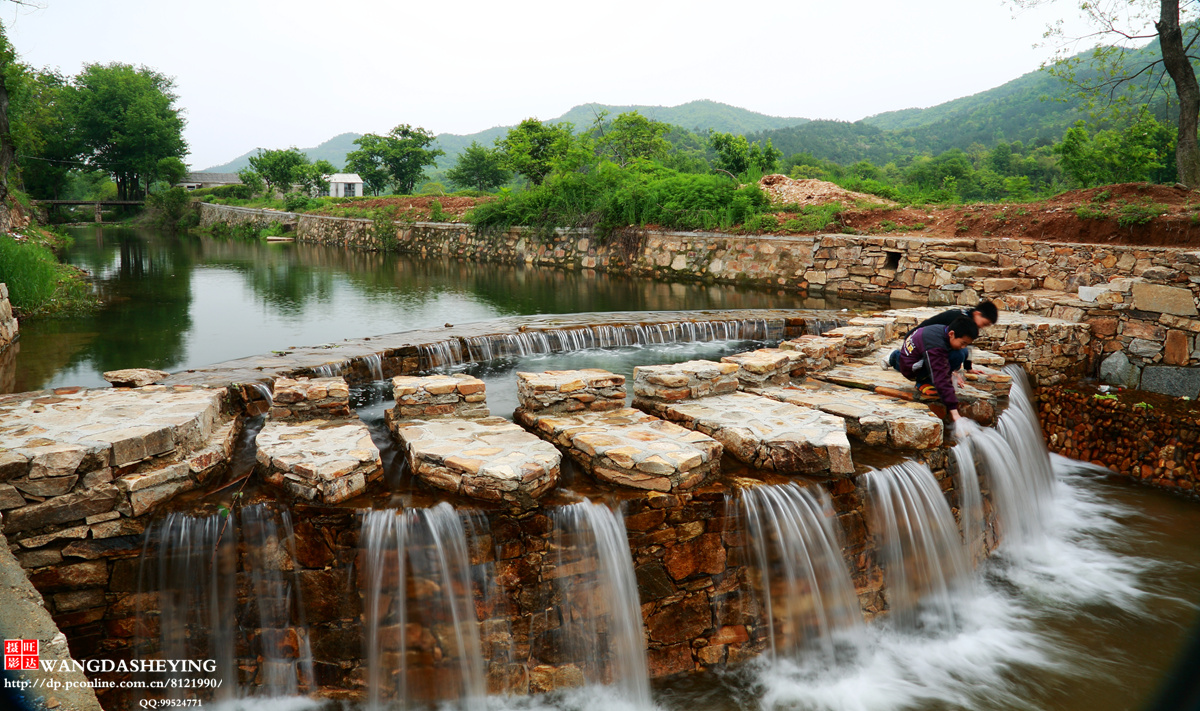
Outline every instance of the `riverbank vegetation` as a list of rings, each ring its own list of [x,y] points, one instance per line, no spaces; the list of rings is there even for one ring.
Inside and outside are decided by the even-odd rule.
[[[7,284],[11,303],[19,317],[72,315],[90,310],[96,306],[97,300],[85,273],[78,268],[60,263],[56,255],[71,245],[71,238],[65,234],[32,225],[15,233],[0,236],[0,282]]]

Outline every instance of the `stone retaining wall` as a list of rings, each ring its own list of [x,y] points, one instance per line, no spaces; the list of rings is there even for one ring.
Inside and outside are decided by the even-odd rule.
[[[420,256],[595,270],[676,280],[697,280],[754,285],[877,300],[935,305],[972,304],[983,298],[994,298],[1006,309],[1093,323],[1096,339],[1088,349],[1091,369],[1104,357],[1110,381],[1176,395],[1200,396],[1200,322],[1196,307],[1200,293],[1200,251],[1167,248],[1039,242],[1011,239],[836,235],[796,237],[741,236],[710,233],[647,232],[603,243],[589,231],[563,230],[544,236],[522,229],[479,234],[469,225],[430,223],[396,223],[395,249]],[[301,215],[297,225],[297,240],[372,249],[380,248],[371,221]],[[203,204],[202,223],[247,221],[247,209]],[[285,213],[267,212],[260,219],[277,219]]]
[[[0,351],[4,350],[19,337],[19,327],[11,306],[7,285],[0,282]]]
[[[1200,471],[1200,420],[1195,409],[1174,400],[1131,392],[1117,393],[1100,393],[1095,387],[1040,387],[1037,398],[1039,418],[1050,450],[1064,456],[1092,463],[1139,482],[1176,491],[1196,492]]]

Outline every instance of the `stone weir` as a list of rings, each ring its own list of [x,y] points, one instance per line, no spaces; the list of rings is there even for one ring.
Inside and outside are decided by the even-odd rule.
[[[805,334],[805,314],[774,312],[691,320],[687,323],[760,324],[781,346],[732,356],[725,362],[652,366],[635,372],[636,409],[626,409],[623,377],[596,370],[520,374],[518,425],[489,416],[483,383],[466,376],[396,376],[392,383],[397,405],[387,416],[392,434],[402,443],[417,488],[433,488],[463,507],[456,514],[447,504],[401,513],[397,527],[427,520],[460,527],[471,576],[441,583],[415,567],[403,592],[380,592],[375,581],[384,573],[368,564],[380,541],[361,533],[372,490],[381,494],[381,451],[351,409],[343,377],[314,377],[323,348],[169,377],[166,385],[88,391],[71,388],[0,398],[0,499],[4,534],[79,659],[109,659],[159,653],[167,641],[204,635],[204,624],[160,634],[174,620],[154,556],[179,560],[172,525],[196,531],[187,544],[211,566],[228,524],[221,515],[171,514],[162,526],[149,525],[169,501],[195,488],[207,512],[223,501],[258,532],[238,532],[238,541],[259,540],[266,527],[295,538],[263,549],[239,543],[220,555],[227,580],[215,586],[243,603],[262,596],[248,585],[265,585],[297,615],[269,621],[255,605],[234,606],[221,616],[233,626],[223,639],[249,639],[229,651],[243,693],[286,693],[288,688],[317,689],[328,696],[364,698],[382,660],[404,658],[411,689],[441,689],[464,652],[445,613],[424,617],[395,608],[424,605],[426,594],[470,588],[482,579],[495,585],[473,593],[487,655],[486,686],[497,691],[536,691],[582,683],[585,665],[569,655],[570,621],[592,613],[588,604],[569,601],[561,586],[593,572],[575,531],[563,529],[562,504],[588,497],[620,501],[652,677],[719,667],[760,654],[776,625],[757,595],[745,521],[735,513],[740,489],[795,482],[825,496],[841,529],[841,551],[865,616],[886,612],[889,603],[878,558],[879,534],[867,522],[862,463],[906,457],[928,467],[950,506],[958,511],[961,485],[948,453],[947,427],[935,433],[936,408],[914,406],[911,383],[880,386],[879,347],[901,331],[897,315],[858,320],[840,333]],[[293,519],[268,526],[253,504],[281,498],[263,487],[247,501],[231,496],[224,479],[241,416],[230,382],[250,374],[271,386],[248,387],[267,416],[257,437],[259,477],[285,494]],[[419,349],[429,331],[377,339],[395,345],[361,379],[434,362]],[[975,384],[993,417],[1003,406],[1009,383],[991,376]],[[659,331],[669,315],[630,314],[604,326]],[[583,470],[569,488],[556,487],[563,452]],[[454,337],[513,336],[536,328],[500,333],[495,322]],[[274,686],[281,666],[314,672],[283,687]],[[446,539],[440,527],[413,542],[414,551]],[[840,407],[816,395],[852,388]],[[990,503],[990,488],[983,479],[968,489]],[[580,316],[566,330],[603,331]],[[406,569],[379,552],[383,572]],[[564,326],[561,319],[535,322],[545,333]],[[394,602],[385,622],[370,623],[388,601]],[[272,640],[281,641],[272,655],[253,651]],[[107,708],[120,708],[121,698],[103,697]],[[181,384],[188,377],[220,387]]]

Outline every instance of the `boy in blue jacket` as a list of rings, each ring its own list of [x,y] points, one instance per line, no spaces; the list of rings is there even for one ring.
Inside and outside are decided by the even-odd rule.
[[[923,397],[939,397],[954,421],[961,417],[951,375],[963,362],[958,356],[978,337],[979,330],[973,319],[965,315],[957,318],[950,325],[934,324],[916,329],[907,336],[899,350],[893,352],[889,360],[890,364],[908,380],[916,382],[918,391]]]

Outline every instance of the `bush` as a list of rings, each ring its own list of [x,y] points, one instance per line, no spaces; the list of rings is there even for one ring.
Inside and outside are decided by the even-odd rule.
[[[304,211],[321,207],[321,202],[299,193],[289,193],[284,196],[284,206],[286,211],[293,212]]]
[[[1133,204],[1121,207],[1118,211],[1117,222],[1122,227],[1130,227],[1148,223],[1156,217],[1165,213],[1169,210],[1167,205],[1153,203]]]
[[[784,229],[791,232],[818,232],[824,230],[831,223],[838,223],[838,219],[844,207],[841,203],[830,203],[822,205],[810,205],[803,208],[797,217],[787,221],[783,225]]]
[[[237,199],[246,200],[250,199],[252,195],[250,186],[242,184],[235,184],[198,189],[190,192],[190,195],[195,198],[200,198],[209,197],[223,199]]]
[[[153,220],[161,227],[170,230],[177,228],[191,207],[191,197],[185,189],[176,187],[157,193],[150,194],[145,200]]]
[[[73,268],[60,264],[50,250],[40,245],[26,242],[21,243],[9,237],[0,237],[0,281],[7,284],[12,305],[24,315],[46,315],[86,309],[93,305],[95,301],[89,286]]]
[[[443,211],[443,207],[440,201],[436,200],[431,200],[429,204],[430,215],[428,219],[432,222],[444,222],[451,221],[453,216]]]

